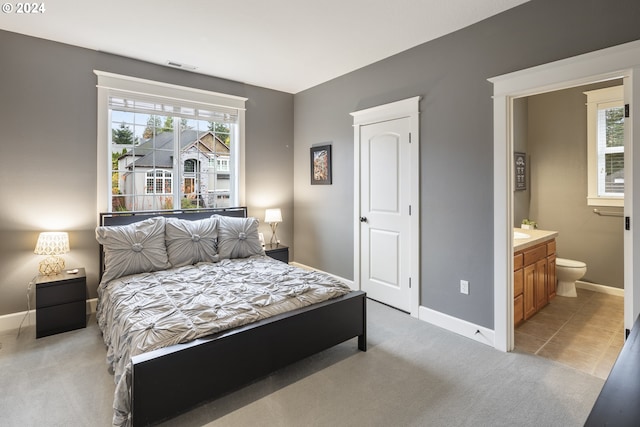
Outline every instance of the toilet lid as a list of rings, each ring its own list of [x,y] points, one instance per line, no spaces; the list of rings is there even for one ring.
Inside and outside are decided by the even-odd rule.
[[[559,266],[570,268],[582,268],[586,267],[586,263],[569,259],[560,258],[556,258],[556,265]]]

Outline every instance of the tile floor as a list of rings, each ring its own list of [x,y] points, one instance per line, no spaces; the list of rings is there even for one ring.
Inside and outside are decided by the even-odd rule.
[[[557,296],[539,312],[515,329],[515,346],[516,350],[535,354],[575,368],[600,378],[606,379],[624,343],[623,297],[605,294],[578,288],[578,297],[574,298]]]

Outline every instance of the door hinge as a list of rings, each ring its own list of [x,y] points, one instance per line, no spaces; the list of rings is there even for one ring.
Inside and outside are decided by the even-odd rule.
[[[413,287],[412,286],[411,278],[409,278],[409,288]]]
[[[630,218],[631,217],[627,216],[625,218],[625,230],[629,230],[631,229],[630,226]]]
[[[412,135],[413,134],[409,133],[409,143],[413,142],[412,141]]]
[[[624,109],[624,116],[625,118],[629,118],[630,116],[630,106],[629,104],[625,104]]]
[[[412,207],[413,206],[409,205],[409,216],[413,215],[412,214]]]

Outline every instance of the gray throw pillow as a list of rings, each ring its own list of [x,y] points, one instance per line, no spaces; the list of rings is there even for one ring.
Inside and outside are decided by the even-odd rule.
[[[123,226],[100,226],[96,228],[96,238],[103,247],[104,255],[104,269],[102,281],[106,282],[130,274],[162,270],[170,267],[165,244],[165,217],[155,217],[149,219]]]
[[[165,237],[169,261],[174,267],[178,267],[201,262],[217,262],[219,258],[216,249],[216,240],[218,232],[216,218],[208,218],[194,221],[175,218],[166,218]]]
[[[258,228],[259,221],[255,218],[242,218],[214,215],[218,220],[218,253],[221,259],[238,258],[243,258],[259,254],[264,254],[264,250],[259,239]]]

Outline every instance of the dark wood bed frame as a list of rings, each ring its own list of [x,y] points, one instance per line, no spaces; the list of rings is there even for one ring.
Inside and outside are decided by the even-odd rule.
[[[321,351],[356,337],[360,351],[366,351],[366,294],[361,291],[352,291],[347,295],[269,318],[264,320],[185,343],[172,346],[132,357],[131,411],[133,426],[155,424],[178,415],[206,402],[238,389],[281,368]],[[247,208],[236,208],[146,212],[120,212],[100,214],[100,225],[110,226],[130,224],[154,216],[164,216],[195,220],[209,217],[213,214],[241,217],[247,217]],[[102,246],[100,252],[100,262],[103,267]]]

